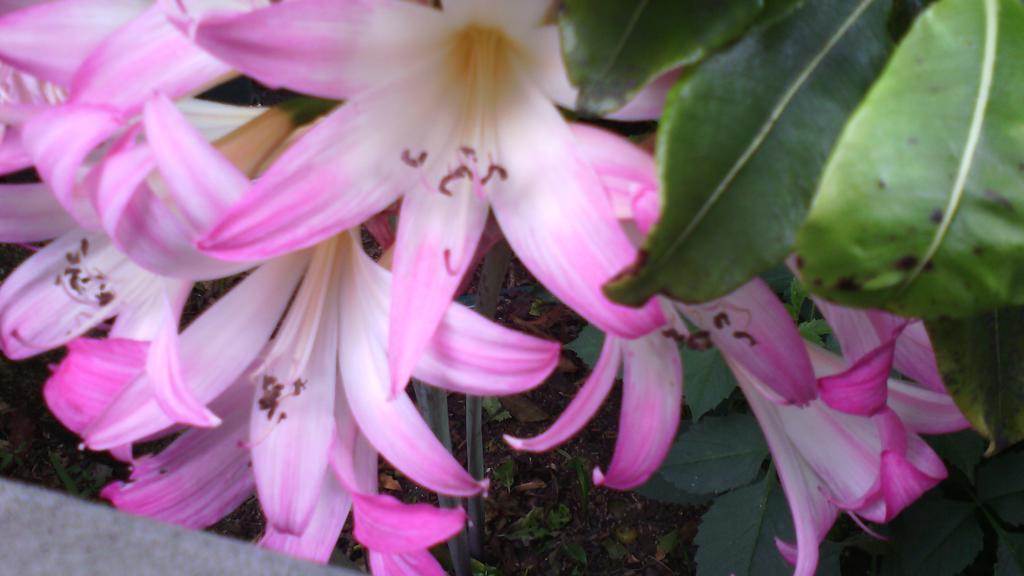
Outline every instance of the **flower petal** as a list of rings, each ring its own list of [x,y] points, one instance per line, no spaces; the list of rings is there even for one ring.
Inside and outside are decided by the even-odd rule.
[[[61,236],[76,227],[74,220],[69,216],[45,184],[2,184],[0,188],[0,242],[11,243],[24,243],[48,240]]]
[[[161,275],[198,279],[220,278],[232,275],[252,266],[251,262],[229,263],[209,257],[197,250],[194,244],[198,233],[190,228],[177,207],[173,207],[148,184],[147,180],[157,165],[150,148],[138,146],[109,156],[93,171],[94,181],[92,202],[104,228],[119,248],[141,266]],[[177,191],[169,190],[167,196]]]
[[[498,135],[501,162],[507,172],[508,181],[497,181],[490,195],[495,216],[514,251],[540,282],[568,305],[604,331],[626,338],[642,336],[663,324],[665,319],[658,304],[652,300],[642,309],[627,308],[611,302],[603,294],[600,287],[636,259],[637,252],[620,226],[599,179],[580,151],[569,129],[549,102],[535,89],[517,81],[518,92],[508,97],[523,104],[503,118]]]
[[[484,396],[505,395],[522,393],[542,383],[556,367],[560,353],[560,345],[555,342],[534,337],[506,328],[459,304],[453,303],[449,307],[423,356],[415,367],[413,374],[416,378],[438,387],[457,392]]]
[[[765,384],[786,403],[804,404],[817,397],[817,383],[803,340],[782,304],[764,281],[755,278],[726,297],[701,305],[681,305],[685,315],[707,332],[715,345],[725,357],[733,359],[751,373],[756,381]]]
[[[354,535],[361,544],[376,552],[391,554],[416,552],[446,541],[462,531],[467,515],[462,508],[443,509],[427,504],[405,504],[388,495],[355,493],[353,497],[354,503]]]
[[[85,227],[95,227],[95,219],[86,199],[75,196],[75,191],[83,161],[98,146],[121,129],[122,119],[116,112],[102,106],[65,105],[49,111],[38,114],[24,126],[22,133],[23,144],[32,157],[43,180],[50,185],[56,197],[70,214]]]
[[[611,391],[621,364],[623,343],[618,339],[607,335],[600,356],[588,378],[558,420],[545,432],[533,438],[517,438],[505,434],[504,439],[514,450],[532,452],[545,452],[569,440],[593,418]]]
[[[162,316],[161,327],[152,342],[146,360],[145,371],[152,388],[155,400],[165,414],[177,423],[206,428],[218,426],[222,421],[196,398],[183,380],[179,347],[178,325],[181,307],[177,307],[177,313],[169,300],[165,295]]]
[[[240,172],[192,127],[170,99],[162,95],[155,95],[146,104],[143,115],[148,142],[161,174],[171,192],[176,207],[193,230],[205,232],[235,203],[241,198],[249,185],[248,179]]]
[[[608,195],[617,219],[629,221],[635,220],[640,233],[646,235],[657,219],[659,205],[657,168],[653,156],[627,139],[608,131],[584,124],[571,124],[571,131],[581,154],[597,173]],[[638,205],[645,207],[649,196],[654,199],[654,210],[637,210]]]
[[[819,556],[819,545],[837,518],[838,512],[836,506],[827,498],[824,485],[806,463],[792,442],[784,425],[785,415],[780,412],[783,408],[758,393],[759,386],[752,384],[754,377],[736,362],[726,358],[759,423],[769,447],[792,515],[796,533],[796,554],[793,554],[792,546],[777,540],[777,544],[781,543],[780,550],[789,561],[795,564],[794,576],[813,576],[816,572]],[[807,410],[798,408],[793,410]]]
[[[232,260],[258,260],[312,245],[345,230],[354,227],[394,202],[399,194],[415,185],[414,173],[396,169],[386,160],[393,157],[398,164],[398,145],[381,151],[380,139],[381,127],[374,114],[364,114],[361,106],[351,102],[324,118],[282,155],[253,186],[245,196],[198,245],[210,254]]]
[[[652,334],[645,337],[623,343],[625,372],[619,428],[614,454],[606,472],[594,469],[594,483],[619,490],[630,490],[644,484],[661,465],[676,436],[682,410],[683,372],[680,356],[675,340],[658,334]]]
[[[271,87],[285,87],[298,92],[328,98],[345,99],[382,82],[381,76],[417,60],[431,40],[439,36],[443,22],[438,12],[408,2],[392,1],[367,2],[356,0],[293,0],[246,12],[213,14],[199,18],[192,30],[194,43],[248,75]],[[431,46],[433,52],[440,48]]]
[[[470,186],[461,186],[449,196],[426,190],[413,190],[405,196],[399,221],[393,268],[388,354],[392,396],[401,393],[448,309],[471,264],[487,219],[488,205],[477,196]]]
[[[386,323],[380,323],[381,307],[373,302],[380,293],[373,288],[370,267],[377,265],[367,259],[355,242],[350,240],[346,257],[350,259],[350,273],[343,276],[341,338],[342,342],[340,364],[346,396],[361,430],[376,449],[407,477],[432,490],[452,496],[471,496],[486,489],[487,481],[477,481],[464,470],[432,433],[407,395],[403,394],[389,401],[389,379],[386,354]]]
[[[158,279],[137,267],[115,249],[103,236],[75,230],[55,240],[24,261],[0,286],[0,345],[9,358],[21,359],[58,347],[85,333],[116,314],[125,301],[141,303],[150,298],[158,296],[161,285]]]
[[[40,2],[34,6],[4,14],[0,21],[0,60],[42,79],[66,86],[70,85],[72,77],[86,56],[107,36],[122,25],[143,12],[150,3],[145,0],[59,0],[51,2]]]
[[[297,255],[293,257],[279,259],[261,266],[187,328],[181,336],[181,357],[183,361],[183,379],[190,387],[194,396],[204,403],[215,398],[246,371],[266,344],[278,323],[308,262],[308,255]],[[158,432],[173,424],[158,406],[148,380],[140,377],[134,381],[105,413],[84,434],[87,446],[97,450],[133,442]]]
[[[914,321],[907,325],[896,341],[896,348],[894,362],[894,368],[929,389],[939,393],[945,394],[946,390],[941,377],[931,343],[922,321]]]
[[[247,381],[241,379],[214,407],[225,414],[223,424],[217,428],[187,431],[161,452],[136,460],[128,483],[115,482],[106,486],[101,495],[123,511],[196,529],[206,528],[221,519],[250,497],[254,488],[248,453],[243,442],[248,411],[244,397],[248,395]]]
[[[897,413],[907,428],[917,433],[930,434],[945,434],[965,429],[971,426],[948,393],[935,391],[895,380],[889,380],[888,406]]]
[[[645,121],[658,120],[661,116],[667,95],[682,74],[682,70],[678,68],[663,74],[639,91],[627,104],[607,117],[611,119],[623,121]]]
[[[264,410],[260,400],[265,390],[254,386],[256,395],[252,405],[261,408],[252,410],[250,425],[252,442],[253,466],[260,502],[269,522],[279,531],[295,535],[304,534],[312,520],[328,464],[329,453],[335,434],[335,392],[340,383],[338,377],[338,338],[339,298],[337,282],[329,279],[324,298],[325,303],[313,342],[308,364],[296,381],[284,381],[284,372],[273,372],[277,368],[273,363],[265,369],[264,378],[280,378],[288,393],[277,404]]]
[[[279,531],[271,524],[267,525],[266,531],[259,542],[260,546],[298,558],[323,564],[329,560],[344,526],[352,505],[351,498],[339,485],[329,471],[319,492],[319,498],[312,517],[306,530],[300,535],[292,535]]]
[[[232,71],[229,67],[195,46],[170,23],[158,3],[154,3],[146,12],[108,36],[84,60],[72,79],[70,101],[74,103],[103,105],[117,110],[126,116],[136,114],[155,91],[177,98],[199,90]]]
[[[47,405],[61,423],[74,432],[80,433],[110,405],[121,390],[131,382],[143,368],[148,347],[148,342],[122,339],[98,339],[81,338],[68,343],[68,355],[62,360],[44,386],[43,395]]]
[[[891,371],[896,344],[892,342],[887,345],[883,345],[863,356],[844,372],[824,377],[819,380],[821,399],[832,408],[846,413],[864,416],[871,416],[886,407],[889,377]]]

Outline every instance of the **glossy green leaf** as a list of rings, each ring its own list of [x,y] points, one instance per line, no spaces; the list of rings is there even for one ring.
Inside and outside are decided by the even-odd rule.
[[[773,474],[759,482],[719,497],[703,517],[695,542],[698,547],[696,558],[699,576],[712,576],[732,574],[736,576],[790,576],[794,568],[786,562],[775,547],[775,537],[791,540],[792,522],[784,495],[778,482]]]
[[[593,367],[597,361],[604,343],[605,334],[600,330],[589,324],[580,331],[576,339],[569,343],[566,348],[575,352],[580,359],[589,367]]]
[[[1024,534],[1002,532],[999,536],[998,556],[993,576],[1024,576]]]
[[[1003,306],[1024,304],[1024,109],[1021,96],[1024,90],[1024,6],[1020,0],[941,0],[918,18],[884,73],[847,126],[828,165],[812,209],[797,241],[802,277],[811,289],[831,300],[855,306],[885,307],[905,315],[923,317],[965,317]]]
[[[682,490],[692,494],[711,494],[721,492],[745,485],[755,478],[768,454],[768,449],[757,423],[752,416],[745,414],[735,414],[725,417],[707,417],[700,422],[691,426],[672,447],[658,473],[662,477]]]
[[[1019,526],[1024,524],[1024,452],[1003,454],[984,463],[979,469],[976,489],[978,498],[982,501],[1005,522]]]
[[[742,40],[683,77],[670,95],[659,134],[658,149],[664,213],[646,242],[640,262],[606,290],[614,300],[636,305],[660,291],[690,303],[720,297],[781,262],[792,249],[797,229],[803,221],[827,158],[847,119],[879,73],[891,48],[887,30],[890,0],[815,0],[760,24]]]
[[[891,559],[899,562],[901,570],[896,573],[908,576],[953,576],[959,574],[978,556],[983,546],[983,532],[976,516],[977,508],[973,503],[956,501],[939,498],[927,498],[918,502],[902,513],[894,525],[894,536],[892,541],[899,553]]]
[[[570,77],[580,89],[577,106],[582,111],[601,115],[617,110],[645,85],[659,75],[679,66],[693,64],[741,33],[753,22],[762,9],[763,0],[628,0],[567,0],[560,16],[561,39]]]
[[[968,429],[956,433],[931,436],[925,438],[928,443],[938,455],[961,471],[970,482],[974,482],[976,468],[981,461],[985,449],[986,443],[982,437],[972,430]]]
[[[990,451],[1000,450],[1024,438],[1024,308],[1017,307],[1003,309],[974,318],[935,320],[926,323],[945,385],[961,410],[977,431],[990,440]]]
[[[693,350],[687,347],[682,349],[686,388],[686,403],[689,407],[694,421],[698,422],[707,413],[715,408],[732,393],[736,386],[736,382],[732,372],[723,360],[719,351],[714,348],[703,351]]]

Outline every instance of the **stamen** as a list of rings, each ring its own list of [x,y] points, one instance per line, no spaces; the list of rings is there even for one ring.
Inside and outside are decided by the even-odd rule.
[[[116,297],[116,293],[108,288],[105,274],[97,270],[86,268],[85,257],[89,249],[89,240],[82,238],[79,251],[66,253],[65,258],[69,265],[55,278],[55,285],[63,287],[64,291],[73,301],[90,306],[104,307],[112,303]]]
[[[499,177],[501,181],[506,181],[508,177],[508,172],[502,165],[492,163],[489,167],[488,171],[484,178],[481,180],[481,184],[486,185],[495,174]]]
[[[687,340],[687,347],[693,350],[700,351],[704,351],[710,349],[713,344],[711,340],[710,335],[707,331],[701,330],[690,336]]]
[[[460,153],[461,153],[468,158],[475,164],[477,161],[477,156],[476,151],[474,148],[467,146],[461,146],[459,149]]]
[[[720,312],[714,317],[713,321],[716,329],[721,329],[726,326],[730,326],[730,320],[728,314],[725,312]]]
[[[687,334],[683,334],[674,328],[670,328],[662,331],[661,334],[665,337],[670,338],[677,342],[682,343],[686,343],[689,337]]]
[[[751,347],[756,346],[758,342],[752,335],[747,332],[743,331],[736,331],[733,335],[734,338],[739,339],[744,339],[748,341]]]
[[[423,165],[426,161],[428,157],[428,153],[426,151],[422,151],[415,157],[413,157],[411,151],[408,149],[403,150],[401,158],[403,163],[413,168],[417,168]]]
[[[472,172],[464,165],[460,165],[457,169],[449,173],[440,181],[438,189],[443,194],[447,196],[453,196],[453,192],[447,187],[450,183],[461,178],[472,178]]]

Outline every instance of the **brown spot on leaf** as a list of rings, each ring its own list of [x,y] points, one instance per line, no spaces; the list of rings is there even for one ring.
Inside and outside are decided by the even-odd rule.
[[[935,224],[941,223],[943,218],[943,213],[941,209],[935,208],[931,213],[930,217],[930,221]]]
[[[896,263],[895,267],[900,270],[911,270],[916,266],[918,262],[918,258],[911,255],[909,255],[899,259]]]
[[[994,202],[1007,210],[1013,210],[1013,205],[1007,197],[998,191],[991,189],[987,189],[982,193],[986,198]]]
[[[835,285],[835,288],[840,291],[858,291],[861,289],[861,285],[852,277],[843,277],[838,280]]]

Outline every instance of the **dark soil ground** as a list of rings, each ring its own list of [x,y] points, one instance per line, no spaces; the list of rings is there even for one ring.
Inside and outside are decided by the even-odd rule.
[[[634,493],[615,492],[590,485],[591,468],[608,463],[615,438],[620,404],[616,393],[578,438],[551,453],[536,455],[513,453],[501,440],[502,435],[532,436],[544,430],[565,407],[587,374],[587,367],[570,351],[565,349],[554,377],[535,391],[500,403],[490,400],[484,417],[485,461],[492,488],[486,503],[485,556],[477,574],[531,575],[550,574],[635,575],[694,574],[694,538],[702,509],[652,501]],[[100,488],[110,480],[127,478],[127,467],[105,455],[78,450],[79,440],[50,416],[41,397],[41,386],[62,354],[58,352],[15,364],[0,357],[0,475],[95,500]],[[577,336],[583,322],[564,307],[535,296],[534,283],[521,267],[513,264],[499,303],[498,319],[506,325],[568,343]],[[264,528],[258,505],[253,499],[213,528],[213,532],[254,541]],[[434,498],[382,462],[381,487],[404,501],[422,501]],[[454,394],[449,399],[454,451],[465,462],[465,401]],[[364,552],[346,531],[337,547],[336,562],[364,565]],[[19,247],[0,246],[0,278],[6,277],[29,252]],[[197,290],[189,310],[198,311],[214,299],[210,287]]]

